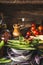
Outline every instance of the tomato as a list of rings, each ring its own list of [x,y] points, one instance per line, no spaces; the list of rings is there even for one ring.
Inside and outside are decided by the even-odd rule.
[[[43,30],[43,26],[40,25],[38,28],[40,32],[41,31]]]
[[[35,30],[36,26],[34,23],[31,25],[31,31]]]
[[[32,26],[31,29],[31,31],[35,30],[35,26]]]
[[[39,35],[39,34],[38,30],[34,30],[33,33],[35,35]]]
[[[30,36],[31,35],[29,31],[28,31],[26,35]]]
[[[30,35],[31,35],[29,31],[26,33],[26,34],[25,38],[28,39]]]

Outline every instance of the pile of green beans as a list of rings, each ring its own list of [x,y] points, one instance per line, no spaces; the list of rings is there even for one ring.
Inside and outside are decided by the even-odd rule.
[[[4,58],[0,58],[0,63],[7,63],[12,61],[9,59]]]

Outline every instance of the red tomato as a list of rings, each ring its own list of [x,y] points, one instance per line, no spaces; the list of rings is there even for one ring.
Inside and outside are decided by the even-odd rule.
[[[30,32],[27,32],[27,35],[30,36],[31,35]]]
[[[31,29],[31,31],[34,31],[35,30],[35,26],[32,26]]]
[[[38,30],[34,30],[33,33],[35,35],[39,35],[39,34]]]
[[[38,28],[40,32],[41,31],[43,30],[43,26],[40,25]]]

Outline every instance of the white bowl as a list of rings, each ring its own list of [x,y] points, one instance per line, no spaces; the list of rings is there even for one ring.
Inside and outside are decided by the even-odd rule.
[[[22,53],[27,52],[27,50],[19,50],[11,48],[12,51],[16,54],[24,54]],[[30,52],[30,51],[29,50],[29,52]]]
[[[24,62],[31,59],[31,56],[32,56],[32,52],[29,51],[28,50],[16,50],[16,49],[11,48],[11,51],[9,52],[9,48],[7,52],[8,53],[9,58],[12,60],[16,62]],[[14,54],[12,55],[12,54]],[[29,54],[28,54],[29,53]],[[26,55],[25,55],[26,54]],[[13,56],[14,55],[14,56]]]

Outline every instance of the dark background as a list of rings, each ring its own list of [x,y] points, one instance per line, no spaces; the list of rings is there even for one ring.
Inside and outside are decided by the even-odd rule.
[[[24,22],[25,24],[29,24],[33,22],[37,24],[42,24],[43,22],[43,4],[8,4],[10,3],[6,4],[0,3],[0,13],[4,14],[3,15],[3,20],[7,25],[8,28],[11,29],[13,28],[13,24],[18,23],[22,24],[23,22],[22,23],[22,18],[26,18]]]

